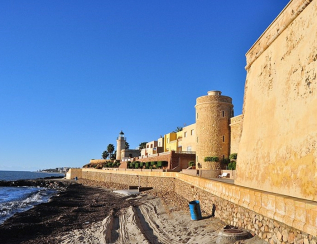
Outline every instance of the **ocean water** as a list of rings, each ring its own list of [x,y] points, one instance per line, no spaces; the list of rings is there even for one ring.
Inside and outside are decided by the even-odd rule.
[[[17,213],[29,210],[29,209],[38,204],[46,202],[54,195],[58,192],[52,189],[48,189],[43,187],[0,187],[0,225],[7,219]],[[54,176],[63,176],[63,174],[33,172],[21,171],[0,171],[0,180],[13,181],[23,179],[34,179],[47,177]]]
[[[54,176],[64,176],[64,174],[54,173],[44,173],[40,172],[22,171],[1,171],[0,169],[0,180],[11,181],[27,179],[33,179],[49,177]]]

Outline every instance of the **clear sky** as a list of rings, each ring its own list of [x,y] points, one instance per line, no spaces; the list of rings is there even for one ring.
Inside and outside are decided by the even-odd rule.
[[[220,90],[223,94],[233,98],[235,115],[241,115],[246,74],[245,68],[245,55],[248,50],[286,5],[289,0],[228,0],[224,1],[206,0],[96,0],[92,1],[84,0],[27,0],[2,0],[0,6],[0,170],[34,170],[64,166],[81,167],[93,158],[98,159],[109,143],[116,145],[116,138],[122,129],[131,148],[136,148],[141,142],[156,140],[161,136],[174,130],[178,127],[195,123],[195,105],[197,97],[205,95],[211,90]]]

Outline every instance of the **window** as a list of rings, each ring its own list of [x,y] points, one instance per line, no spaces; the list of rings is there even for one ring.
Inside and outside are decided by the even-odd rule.
[[[225,142],[225,136],[223,136],[222,140],[223,138],[223,142]]]
[[[197,144],[198,142],[198,136],[197,138]]]
[[[191,130],[191,135],[195,134],[194,133],[194,129]]]
[[[197,112],[196,117],[198,120],[198,114]]]
[[[225,111],[222,111],[222,117],[225,117]]]
[[[167,138],[167,143],[169,143],[169,138]]]
[[[187,135],[187,132],[184,132],[184,137],[188,136]]]
[[[192,151],[192,150],[191,146],[188,146],[187,149],[187,151]]]

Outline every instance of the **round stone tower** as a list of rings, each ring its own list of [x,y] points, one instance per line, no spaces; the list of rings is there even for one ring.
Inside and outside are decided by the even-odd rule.
[[[125,149],[125,140],[126,142],[124,135],[125,134],[121,131],[119,134],[118,138],[117,139],[117,145],[116,160],[121,160],[121,150],[124,149]]]
[[[220,91],[209,91],[207,96],[198,97],[196,101],[196,133],[197,137],[196,156],[196,163],[198,168],[208,170],[214,170],[219,168],[221,164],[212,164],[209,162],[204,162],[205,157],[217,157],[221,160],[229,157],[230,145],[230,119],[233,115],[233,109],[232,98],[226,96],[222,96]]]

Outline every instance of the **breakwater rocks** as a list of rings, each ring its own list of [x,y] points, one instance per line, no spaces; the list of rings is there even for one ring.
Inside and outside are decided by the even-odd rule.
[[[48,179],[40,179],[26,180],[6,181],[0,181],[0,186],[11,187],[29,186],[44,187],[50,189],[63,190],[72,182],[68,181],[64,181],[59,179],[53,178],[55,179],[50,178]]]

